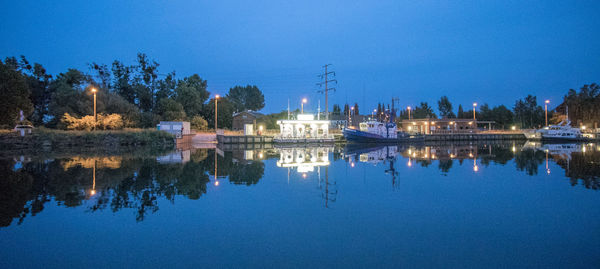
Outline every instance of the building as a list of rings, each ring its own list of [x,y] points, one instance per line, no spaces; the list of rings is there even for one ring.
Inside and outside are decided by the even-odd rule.
[[[482,125],[483,129],[491,130],[493,121],[475,121],[471,119],[461,119],[455,118],[447,119],[422,119],[402,120],[401,124],[402,128],[402,131],[412,134],[447,134],[458,133],[456,134],[465,133],[476,133],[481,130],[477,127]]]
[[[256,130],[256,121],[265,115],[262,115],[264,114],[258,112],[252,111],[241,111],[243,112],[234,113],[233,115],[232,126],[232,130],[244,130],[246,125],[249,124],[253,125],[252,129]]]
[[[162,130],[172,134],[176,135],[177,138],[180,138],[185,135],[191,135],[190,122],[180,121],[161,121],[157,126],[157,130]]]
[[[275,142],[326,142],[333,141],[333,136],[329,134],[330,121],[326,120],[314,119],[314,115],[310,114],[299,114],[296,120],[278,120],[277,123],[280,127],[280,134],[275,137]]]

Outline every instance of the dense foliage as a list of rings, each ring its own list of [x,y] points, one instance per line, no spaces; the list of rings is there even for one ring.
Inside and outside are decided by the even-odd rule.
[[[42,125],[52,128],[67,128],[68,124],[60,123],[66,113],[70,116],[69,120],[82,119],[93,114],[93,95],[90,88],[97,88],[96,98],[97,112],[105,114],[118,114],[121,118],[123,127],[153,127],[161,120],[178,120],[195,121],[194,127],[205,129],[214,126],[214,99],[209,99],[211,94],[207,89],[207,81],[196,74],[180,79],[175,78],[175,72],[161,74],[158,70],[159,64],[144,54],[138,53],[135,64],[129,65],[117,60],[110,65],[94,63],[89,64],[89,72],[74,69],[70,69],[53,77],[38,63],[31,65],[23,55],[18,59],[11,56],[0,62],[0,126],[4,128],[14,128],[20,110],[36,126]],[[220,98],[218,104],[219,128],[231,128],[232,112],[242,110],[261,110],[264,106],[264,96],[257,86],[233,86],[227,95]]]

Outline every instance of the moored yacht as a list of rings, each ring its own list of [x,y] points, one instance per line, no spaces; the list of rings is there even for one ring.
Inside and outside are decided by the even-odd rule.
[[[551,125],[542,129],[540,129],[535,132],[536,138],[549,141],[556,140],[584,140],[586,139],[582,134],[579,128],[575,128],[570,125],[570,121],[567,119],[563,121],[556,125]]]

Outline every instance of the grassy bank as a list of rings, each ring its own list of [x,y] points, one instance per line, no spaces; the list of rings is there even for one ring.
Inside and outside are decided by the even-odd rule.
[[[165,132],[152,129],[128,129],[112,131],[68,131],[40,128],[36,128],[31,135],[27,135],[23,137],[14,132],[0,131],[0,149],[5,150],[57,151],[108,151],[106,152],[115,151],[130,150],[131,148],[146,147],[158,149],[173,148],[175,144],[173,135]]]

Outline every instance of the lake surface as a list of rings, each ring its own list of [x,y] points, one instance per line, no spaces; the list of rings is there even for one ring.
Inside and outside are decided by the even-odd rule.
[[[600,146],[593,144],[541,144],[517,142],[491,143],[382,146],[289,147],[264,150],[228,151],[209,149],[192,149],[152,156],[131,153],[120,155],[5,156],[0,162],[0,268],[204,267],[317,267],[378,267],[438,267],[445,268],[484,267],[527,267],[600,268]]]

